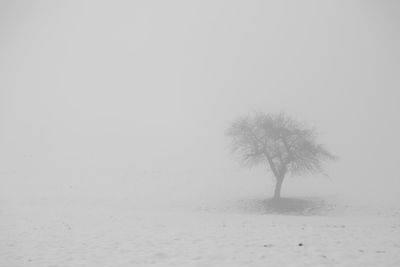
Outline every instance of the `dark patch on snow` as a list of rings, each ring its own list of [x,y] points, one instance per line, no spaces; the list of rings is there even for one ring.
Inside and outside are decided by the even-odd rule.
[[[327,215],[334,211],[338,208],[337,204],[323,199],[315,198],[282,198],[278,200],[274,199],[257,199],[241,200],[236,203],[238,211],[251,212],[261,213],[268,214],[278,214],[295,215],[310,216]]]

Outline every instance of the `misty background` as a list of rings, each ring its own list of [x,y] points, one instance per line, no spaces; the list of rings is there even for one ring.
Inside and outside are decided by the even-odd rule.
[[[315,126],[320,134],[318,141],[325,144],[340,160],[326,167],[328,177],[295,177],[285,180],[282,196],[294,194],[353,194],[361,198],[379,200],[399,197],[400,105],[400,4],[395,1],[145,1],[0,1],[0,194],[3,199],[104,197],[139,199],[144,202],[152,200],[199,200],[222,197],[272,196],[273,179],[264,166],[250,170],[243,168],[229,152],[229,141],[224,134],[227,127],[236,118],[254,111],[275,112],[284,111]]]

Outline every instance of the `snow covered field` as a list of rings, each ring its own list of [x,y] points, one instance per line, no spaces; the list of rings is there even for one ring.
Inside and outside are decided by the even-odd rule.
[[[301,202],[288,200],[284,207],[272,207],[270,202],[254,200],[240,201],[221,204],[220,207],[205,205],[191,209],[142,209],[127,201],[108,202],[104,200],[92,201],[52,201],[45,200],[41,202],[3,202],[0,208],[1,219],[0,224],[0,267],[30,266],[45,267],[113,266],[117,267],[140,266],[380,266],[400,266],[400,218],[398,210],[391,208],[386,211],[372,208],[367,212],[360,207],[308,200]]]

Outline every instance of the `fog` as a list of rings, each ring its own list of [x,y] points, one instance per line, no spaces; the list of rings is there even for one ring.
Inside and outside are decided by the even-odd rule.
[[[0,193],[2,198],[79,197],[134,198],[144,201],[159,200],[202,200],[220,197],[271,197],[273,189],[273,178],[264,165],[250,170],[240,165],[230,152],[225,130],[235,118],[255,111],[272,112],[284,111],[318,128],[319,138],[340,160],[326,166],[327,176],[288,178],[282,194],[333,195],[345,194],[382,201],[399,193],[400,109],[400,33],[399,4],[395,1],[289,1],[131,1],[1,1],[0,6]]]

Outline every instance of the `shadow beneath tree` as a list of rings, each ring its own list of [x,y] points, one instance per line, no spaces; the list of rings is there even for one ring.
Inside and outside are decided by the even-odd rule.
[[[240,211],[247,212],[251,212],[273,214],[298,215],[303,216],[321,216],[330,214],[340,208],[336,203],[324,199],[316,198],[282,198],[278,200],[274,199],[259,199],[241,200],[237,205]]]

